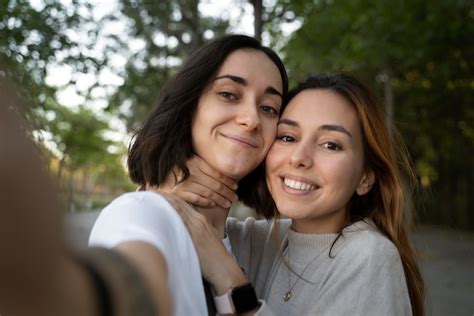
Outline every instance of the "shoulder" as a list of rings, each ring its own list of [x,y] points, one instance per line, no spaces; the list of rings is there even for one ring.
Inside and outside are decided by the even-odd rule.
[[[351,258],[356,262],[358,261],[365,264],[382,265],[388,263],[401,262],[398,250],[394,244],[376,228],[374,224],[369,221],[360,221],[351,225],[344,230],[342,235],[335,245],[333,253],[337,256],[339,254],[345,257]]]
[[[141,192],[137,192],[125,193],[114,200],[102,210],[101,214],[99,215],[98,222],[105,220],[114,222],[123,220],[130,221],[152,220],[162,218],[167,218],[171,215],[175,214],[174,209],[167,201],[164,197],[157,193],[143,191]]]
[[[111,202],[103,211],[110,210],[119,209],[124,206],[126,207],[131,206],[138,206],[147,208],[152,207],[160,206],[166,208],[172,208],[165,198],[160,194],[155,192],[145,191],[141,191],[137,192],[132,192],[126,193],[118,197]]]
[[[89,241],[90,244],[103,246],[112,247],[121,242],[132,240],[141,240],[150,241],[163,234],[174,234],[186,229],[179,216],[174,209],[163,196],[153,192],[132,192],[124,194],[113,201],[106,207],[103,210],[97,219],[92,229]]]

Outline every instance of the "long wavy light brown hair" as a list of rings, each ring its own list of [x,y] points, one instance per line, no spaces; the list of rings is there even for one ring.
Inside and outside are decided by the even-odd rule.
[[[407,282],[412,308],[413,315],[424,315],[424,284],[417,261],[417,257],[408,240],[407,232],[413,223],[414,212],[411,195],[417,184],[417,180],[410,157],[402,139],[393,124],[388,121],[378,100],[368,87],[350,74],[337,74],[333,75],[312,75],[289,93],[284,103],[287,105],[296,95],[305,90],[312,89],[320,89],[329,90],[340,95],[355,107],[361,126],[363,139],[365,167],[372,170],[375,175],[375,183],[367,194],[360,196],[354,193],[347,206],[347,219],[345,227],[357,221],[368,218],[373,221],[381,233],[391,240],[397,248],[401,258]],[[259,199],[247,204],[255,208],[258,214],[270,219],[280,217],[273,200],[266,186],[257,186],[263,190],[259,191]],[[274,221],[274,233],[275,245],[278,245],[278,221]],[[260,177],[257,181],[263,181],[264,177]]]
[[[416,176],[412,167],[412,163],[404,143],[392,123],[388,122],[386,117],[377,99],[367,86],[353,76],[346,74],[337,74],[335,75],[325,75],[311,76],[294,90],[289,93],[287,102],[303,90],[312,89],[320,89],[331,90],[348,100],[356,109],[361,126],[364,143],[364,156],[366,168],[373,170],[376,181],[369,193],[361,196],[354,194],[347,208],[347,225],[366,218],[370,218],[381,232],[393,242],[399,251],[407,281],[413,313],[415,315],[424,315],[424,283],[417,262],[416,256],[407,238],[407,231],[412,223],[414,210],[411,201],[411,194],[417,182]]]

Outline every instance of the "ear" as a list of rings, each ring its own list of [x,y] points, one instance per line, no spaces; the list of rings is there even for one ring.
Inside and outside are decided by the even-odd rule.
[[[375,176],[374,172],[370,169],[367,169],[362,176],[360,181],[356,189],[356,193],[360,196],[361,196],[369,192],[375,182]]]

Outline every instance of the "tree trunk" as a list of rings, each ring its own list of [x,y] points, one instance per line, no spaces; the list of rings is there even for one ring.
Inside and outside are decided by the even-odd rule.
[[[84,180],[83,184],[84,202],[82,206],[85,210],[89,210],[92,209],[92,205],[93,203],[92,199],[92,195],[96,178],[96,176],[92,173],[86,169],[84,171]]]
[[[65,160],[64,155],[59,162],[57,173],[57,181],[59,185],[60,185],[62,177],[64,166],[64,158]]]
[[[249,0],[249,2],[253,5],[254,11],[254,37],[260,41],[261,41],[263,22],[262,18],[263,8],[262,0]]]
[[[383,76],[384,88],[384,104],[388,122],[391,123],[394,117],[394,97],[392,81],[392,74],[390,68],[386,67],[385,67]]]
[[[68,211],[72,213],[75,212],[74,199],[74,172],[72,169],[70,172],[68,187],[68,200],[67,198]]]

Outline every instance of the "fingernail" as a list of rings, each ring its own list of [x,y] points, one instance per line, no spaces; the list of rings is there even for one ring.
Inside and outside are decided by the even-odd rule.
[[[233,190],[237,190],[238,188],[238,184],[237,183],[233,185]]]
[[[226,200],[225,203],[225,207],[227,208],[231,206],[232,204],[230,201]]]

